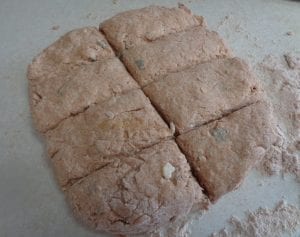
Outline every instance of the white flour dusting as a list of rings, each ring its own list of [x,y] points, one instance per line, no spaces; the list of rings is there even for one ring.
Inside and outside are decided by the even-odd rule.
[[[298,56],[292,53],[288,53],[284,55],[286,61],[289,67],[289,68],[294,69],[300,69],[300,56]]]
[[[290,234],[296,231],[300,226],[300,209],[295,206],[286,204],[284,201],[280,201],[272,210],[265,208],[260,208],[253,212],[249,212],[246,218],[242,221],[235,217],[232,217],[229,222],[230,226],[228,229],[224,228],[220,232],[211,234],[211,237],[279,237],[286,233]]]
[[[194,213],[192,213],[185,217],[177,220],[172,223],[166,228],[162,228],[152,233],[145,234],[132,236],[133,237],[190,237],[192,233],[191,232],[191,227],[194,223],[195,222],[199,222],[201,217],[207,211],[203,210],[202,211],[198,211]],[[124,236],[119,236],[122,237]]]
[[[274,114],[277,120],[277,124],[278,138],[276,144],[275,142],[258,168],[263,173],[269,175],[290,173],[295,175],[298,181],[300,181],[300,69],[295,66],[291,67],[291,65],[296,65],[298,57],[291,54],[287,54],[280,58],[272,56],[267,56],[262,63],[258,65],[257,69],[259,76],[262,80],[267,97],[273,106]]]

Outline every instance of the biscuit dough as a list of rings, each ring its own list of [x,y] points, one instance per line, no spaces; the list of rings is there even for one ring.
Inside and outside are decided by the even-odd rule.
[[[122,59],[130,72],[140,85],[140,86],[144,86],[171,72],[176,72],[197,64],[209,61],[213,59],[228,57],[232,55],[229,49],[228,49],[223,41],[216,32],[208,30],[202,27],[194,27],[182,32],[168,35],[156,40],[143,45],[131,48],[122,53]]]
[[[195,16],[181,4],[179,8],[169,8],[154,6],[122,13],[102,23],[99,30],[93,27],[82,28],[69,32],[37,56],[29,66],[28,73],[32,116],[38,131],[42,133],[47,145],[47,150],[58,181],[76,217],[94,229],[121,235],[144,235],[174,226],[193,212],[203,212],[209,206],[209,199],[214,202],[223,195],[237,187],[253,164],[262,157],[273,141],[272,124],[272,113],[262,99],[263,90],[244,61],[234,57],[217,33],[206,29],[203,17]]]
[[[196,198],[203,197],[201,190],[191,174],[189,166],[184,156],[180,151],[174,141],[166,141],[146,149],[136,155],[111,157],[111,163],[78,182],[68,189],[66,193],[75,213],[79,218],[84,220],[87,224],[95,229],[108,231],[112,233],[122,233],[127,235],[141,233],[168,225],[170,220],[174,222],[178,217],[187,215],[192,208]],[[175,169],[172,175],[169,179],[165,179],[163,175],[163,167],[168,163],[172,165]]]
[[[152,102],[168,122],[172,121],[175,125],[177,130],[181,133],[220,117],[225,114],[229,113],[233,110],[238,109],[259,99],[262,92],[259,84],[246,63],[242,60],[238,58],[228,58],[215,60],[211,62],[201,64],[183,71],[168,74],[167,76],[143,88],[143,89]]]
[[[193,15],[186,7],[182,6],[178,8],[169,8],[157,6],[150,6],[145,8],[123,12],[101,23],[100,28],[110,42],[117,51],[121,51],[140,45],[144,44],[150,41],[153,41],[163,36],[173,33],[179,32],[195,26],[205,26],[204,17]]]
[[[88,106],[96,102],[102,102],[117,94],[133,89],[138,88],[137,83],[130,76],[121,62],[114,55],[113,51],[104,37],[95,27],[90,27],[72,31],[68,33],[42,52],[39,56],[37,56],[29,67],[28,72],[32,110],[32,114],[36,125],[39,131],[44,132],[56,126],[59,122],[68,117],[81,111]]]
[[[133,90],[126,94],[114,97],[110,100],[103,103],[90,106],[84,113],[79,114],[75,117],[71,117],[59,124],[57,128],[46,133],[48,152],[51,157],[59,183],[64,186],[72,181],[87,175],[91,172],[106,164],[110,159],[103,159],[110,156],[122,154],[123,155],[132,153],[157,143],[167,138],[172,136],[168,127],[156,112],[145,95],[139,90]]]
[[[178,136],[176,140],[186,155],[198,180],[208,193],[210,200],[214,202],[226,193],[235,189],[239,186],[249,169],[264,156],[266,152],[275,140],[275,132],[272,125],[272,115],[269,104],[262,102],[258,102],[234,112],[227,116],[184,134]]]

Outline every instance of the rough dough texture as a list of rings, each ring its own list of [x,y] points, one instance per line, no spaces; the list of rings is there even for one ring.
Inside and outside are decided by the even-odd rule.
[[[179,32],[194,26],[201,26],[205,25],[203,17],[192,15],[190,11],[185,7],[173,8],[169,8],[157,6],[150,6],[145,8],[123,12],[105,21],[100,25],[100,29],[102,30],[109,41],[117,51],[121,51],[127,49],[152,41],[169,34]]]
[[[28,75],[30,86],[30,94],[32,98],[32,112],[36,125],[42,133],[56,126],[62,120],[72,114],[75,114],[81,111],[86,107],[96,102],[102,102],[117,94],[127,91],[131,89],[138,88],[137,84],[128,73],[123,65],[115,55],[109,45],[101,33],[94,27],[75,30],[67,34],[42,52],[39,56],[37,56],[29,67]]]
[[[199,182],[204,188],[208,194],[210,200],[214,202],[226,193],[238,187],[246,175],[247,171],[258,161],[262,158],[271,145],[275,140],[275,135],[272,124],[273,119],[269,104],[262,102],[258,102],[237,111],[219,120],[217,120],[199,128],[177,137],[177,142],[187,157]]]
[[[61,123],[56,129],[50,131],[46,134],[48,151],[49,155],[52,157],[52,161],[59,183],[63,186],[73,182],[106,164],[108,160],[102,158],[120,154],[127,155],[159,142],[162,140],[172,136],[168,127],[155,111],[141,90],[133,90],[126,94],[114,97],[110,100],[101,104],[96,104],[89,107],[85,112],[69,118]]]
[[[184,156],[173,141],[167,141],[146,149],[136,155],[126,156],[110,157],[111,163],[72,186],[67,192],[67,196],[75,213],[79,218],[84,220],[95,229],[108,231],[113,233],[134,234],[147,232],[168,224],[170,220],[175,221],[179,216],[188,214],[191,209],[197,195],[203,196],[199,186],[191,175],[190,169]],[[170,179],[165,179],[162,172],[163,168],[168,163],[172,164],[175,169]]]
[[[87,62],[106,59],[114,57],[114,53],[103,34],[99,32],[96,27],[83,27],[85,28],[76,29],[71,31],[66,34],[40,53],[33,61],[36,65],[36,70],[35,75],[38,76],[43,75],[47,72],[50,73],[53,69],[53,67],[56,68],[61,64],[84,64]]]
[[[111,58],[104,62],[89,63],[83,66],[75,66],[72,68],[69,66],[61,71],[54,71],[55,75],[49,75],[39,80],[33,80],[31,93],[37,97],[33,106],[33,114],[42,133],[54,127],[65,118],[73,114],[75,114],[83,110],[88,106],[94,103],[100,103],[112,97],[116,94],[124,93],[129,90],[138,88],[137,84],[130,76],[118,58]]]
[[[215,201],[221,196],[237,187],[257,159],[261,158],[272,142],[271,115],[267,105],[258,101],[262,91],[245,62],[232,56],[230,51],[216,32],[207,30],[202,17],[194,16],[185,6],[170,9],[154,6],[122,13],[102,23],[99,30],[93,27],[82,28],[68,33],[45,50],[34,59],[28,70],[31,109],[36,126],[46,140],[48,152],[58,181],[75,215],[92,228],[122,235],[152,233],[179,223],[192,212],[206,209],[209,201],[202,191],[203,186],[211,201]],[[192,175],[191,166],[198,181]],[[176,130],[182,133],[178,138]],[[181,151],[176,143],[181,145]]]
[[[144,86],[171,72],[176,72],[191,66],[214,59],[227,57],[231,56],[231,53],[217,33],[213,31],[209,31],[202,27],[196,27],[174,34],[168,35],[155,41],[139,46],[130,49],[123,52],[122,59],[130,72],[140,85]]]
[[[260,86],[248,66],[243,60],[236,58],[230,59],[220,59],[207,63],[201,64],[187,70],[169,74],[164,78],[149,85],[143,88],[145,92],[155,106],[169,123],[173,122],[177,130],[181,133],[210,121],[241,107],[254,102],[258,100],[261,92]]]

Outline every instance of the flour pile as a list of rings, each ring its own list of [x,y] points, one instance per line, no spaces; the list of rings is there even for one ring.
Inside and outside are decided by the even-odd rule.
[[[263,79],[264,86],[268,99],[272,103],[275,116],[277,117],[277,124],[278,138],[276,143],[272,147],[258,168],[263,173],[269,175],[290,173],[295,175],[298,181],[300,181],[300,76],[299,57],[293,54],[286,54],[284,57],[280,58],[272,56],[267,56],[262,63],[258,65],[257,70],[259,77]]]
[[[279,237],[286,233],[291,233],[300,227],[300,209],[292,205],[287,205],[284,201],[280,201],[272,210],[264,208],[260,208],[254,212],[248,213],[246,219],[242,221],[233,216],[229,222],[230,226],[229,230],[225,228],[219,232],[211,235],[211,237],[270,237]]]

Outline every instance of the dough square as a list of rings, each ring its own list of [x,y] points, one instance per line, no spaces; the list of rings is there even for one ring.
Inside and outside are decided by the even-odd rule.
[[[253,166],[258,161],[262,158],[271,145],[275,142],[275,135],[272,122],[273,121],[272,114],[269,108],[269,104],[262,102],[258,102],[235,112],[219,120],[207,124],[199,128],[178,136],[176,140],[189,161],[194,174],[197,178],[199,183],[206,191],[210,200],[214,202],[220,198],[224,194],[237,188],[243,180],[247,173]]]
[[[105,101],[117,94],[121,94],[132,89],[140,88],[135,81],[128,73],[123,65],[118,58],[114,57],[105,61],[99,61],[80,66],[67,66],[60,71],[56,72],[54,76],[50,75],[44,77],[42,81],[36,80],[32,80],[31,85],[32,113],[35,121],[40,131],[44,132],[56,126],[59,122],[73,114],[75,114],[83,110],[88,106],[94,103],[100,103]]]
[[[53,164],[59,183],[64,186],[73,181],[86,175],[102,166],[107,164],[107,159],[103,160],[103,158],[120,154],[127,155],[157,143],[172,136],[171,131],[154,109],[147,98],[141,90],[132,90],[126,94],[117,96],[103,103],[90,106],[87,110],[63,121],[54,129],[49,131],[45,134],[47,142],[48,152]]]
[[[185,31],[168,35],[152,42],[139,46],[131,48],[123,52],[122,59],[132,76],[136,79],[140,86],[144,86],[171,72],[176,72],[191,66],[214,59],[219,58],[230,57],[231,53],[217,33],[213,31],[209,31],[202,27],[195,27]]]
[[[110,157],[112,162],[108,165],[84,178],[70,187],[66,192],[67,197],[75,215],[81,219],[86,220],[87,224],[95,229],[104,230],[117,234],[124,234],[128,235],[146,232],[157,228],[157,226],[168,224],[171,218],[174,222],[177,218],[187,215],[191,211],[196,198],[204,203],[206,202],[205,198],[200,187],[192,176],[189,166],[185,158],[174,141],[171,140],[162,142],[133,155]],[[163,169],[167,166],[173,167],[172,172],[169,178],[164,178]]]
[[[154,82],[143,88],[144,91],[155,106],[169,123],[173,122],[177,130],[182,133],[208,122],[234,110],[256,101],[261,98],[261,87],[246,63],[242,60],[238,58],[227,58],[225,59],[219,59],[209,62],[197,65],[186,70],[169,74],[158,81]]]
[[[192,27],[205,25],[203,17],[199,16],[194,16],[186,7],[173,8],[169,8],[158,6],[150,6],[148,7],[136,10],[132,10],[120,13],[113,17],[101,23],[100,28],[114,48],[119,52],[157,39],[168,34],[179,32]]]

